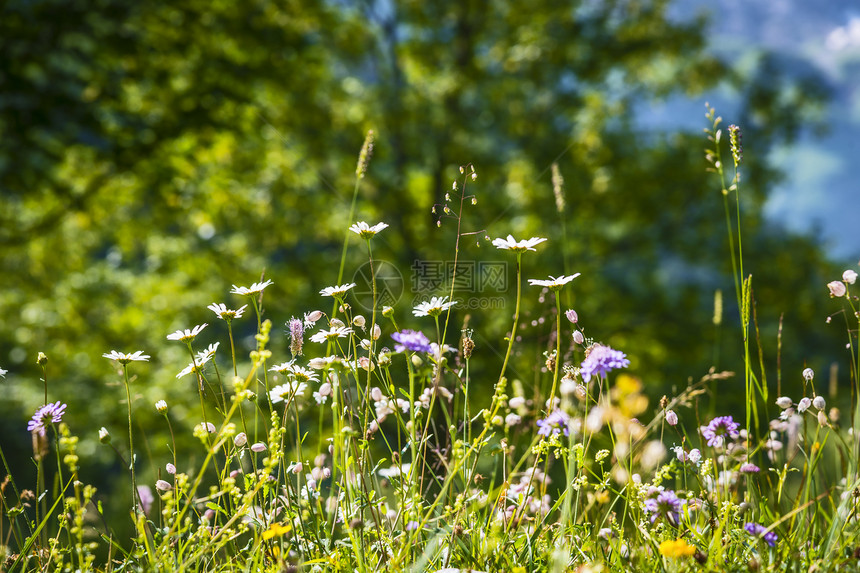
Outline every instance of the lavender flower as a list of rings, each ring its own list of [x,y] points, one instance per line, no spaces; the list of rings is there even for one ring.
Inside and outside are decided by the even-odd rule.
[[[405,350],[409,350],[417,352],[431,352],[430,340],[421,332],[406,329],[391,335],[392,339],[398,343],[395,347],[395,352],[402,352]]]
[[[41,434],[45,434],[45,429],[48,424],[60,422],[67,406],[59,401],[55,402],[57,403],[44,405],[35,412],[30,422],[28,423],[27,430],[31,432],[37,432]]]
[[[762,538],[770,547],[774,547],[778,538],[776,533],[772,531],[767,531],[767,528],[757,523],[748,522],[744,526],[745,531],[752,536]]]
[[[544,436],[548,436],[559,433],[563,431],[565,436],[569,436],[569,422],[570,418],[568,414],[561,410],[556,409],[545,418],[537,421],[537,426],[539,427],[538,434]]]
[[[755,473],[760,473],[760,468],[754,464],[748,462],[740,465],[739,471],[746,474]]]
[[[147,485],[137,485],[137,491],[140,503],[140,507],[145,515],[149,515],[152,505],[154,501],[154,497],[151,488]]]
[[[731,416],[721,416],[713,419],[702,431],[702,435],[707,441],[707,445],[714,447],[719,447],[723,445],[726,437],[727,436],[733,439],[739,436],[738,428],[739,424],[735,422]]]
[[[290,350],[294,358],[297,356],[302,355],[303,337],[304,329],[303,321],[294,317],[289,322],[289,328],[291,340]]]
[[[591,348],[581,366],[581,375],[584,382],[588,383],[593,375],[605,375],[612,370],[629,366],[629,361],[624,353],[603,345],[595,344]]]
[[[665,518],[671,525],[678,525],[679,521],[679,513],[682,508],[682,503],[673,490],[660,491],[656,496],[645,501],[645,509],[651,514],[651,524],[661,517]]]

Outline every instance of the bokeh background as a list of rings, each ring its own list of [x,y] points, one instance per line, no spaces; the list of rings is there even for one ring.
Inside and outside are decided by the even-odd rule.
[[[167,456],[167,430],[152,404],[167,399],[180,441],[191,446],[197,406],[194,381],[175,377],[188,361],[183,347],[164,338],[174,330],[209,322],[199,343],[226,342],[226,328],[205,306],[213,302],[241,305],[229,287],[272,278],[264,297],[265,316],[275,323],[272,346],[277,362],[289,359],[284,322],[316,308],[329,309],[317,291],[336,282],[359,150],[369,128],[377,134],[373,157],[359,192],[357,219],[391,225],[375,242],[375,257],[401,269],[405,289],[396,307],[401,325],[411,326],[413,262],[452,260],[456,225],[431,214],[467,162],[475,165],[479,178],[467,188],[478,200],[463,213],[463,231],[481,231],[463,242],[460,257],[468,261],[511,261],[482,238],[548,236],[548,243],[526,256],[526,279],[581,271],[563,303],[578,310],[588,335],[625,351],[653,403],[709,371],[741,369],[742,354],[720,186],[704,160],[705,101],[744,132],[741,194],[745,269],[752,274],[764,374],[775,392],[777,377],[786,393],[799,386],[802,367],[814,367],[820,392],[838,404],[849,393],[844,327],[824,323],[837,308],[823,286],[860,258],[856,148],[860,111],[860,13],[852,1],[620,0],[458,2],[140,1],[10,0],[0,8],[0,366],[10,371],[0,383],[0,443],[18,479],[29,484],[35,475],[26,421],[44,400],[36,353],[48,355],[49,399],[69,403],[65,420],[80,437],[84,481],[96,482],[104,499],[126,494],[115,482],[126,477],[111,451],[98,443],[98,427],[106,426],[122,451],[126,408],[120,377],[103,352],[144,350],[153,361],[133,366],[136,427],[146,451],[138,476],[151,481]],[[504,309],[455,313],[455,336],[467,314],[477,340],[475,382],[491,388],[516,289],[506,288]],[[526,288],[522,352],[513,359],[516,376],[528,381],[542,365],[554,311],[552,299]],[[743,381],[734,377],[718,386],[723,411],[743,407]],[[558,213],[550,181],[553,161],[565,179],[566,210]],[[252,349],[255,320],[237,321],[239,354]],[[360,242],[351,240],[345,280],[367,260]],[[713,325],[714,292],[721,288],[725,303],[722,327]],[[780,319],[782,354],[776,355]]]

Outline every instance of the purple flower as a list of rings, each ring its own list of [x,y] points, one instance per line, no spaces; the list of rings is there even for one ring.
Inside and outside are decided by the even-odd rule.
[[[36,411],[27,427],[28,431],[33,432],[38,432],[44,435],[46,425],[60,422],[67,406],[58,401],[54,404],[50,404],[43,406]]]
[[[702,431],[702,435],[707,441],[707,445],[714,447],[718,447],[724,445],[726,435],[733,439],[739,436],[738,430],[739,426],[731,416],[721,416],[713,419]]]
[[[753,473],[760,473],[760,468],[754,464],[748,462],[741,465],[739,469],[740,472],[748,474]]]
[[[612,370],[629,366],[629,361],[624,353],[603,345],[595,344],[591,348],[581,366],[581,375],[584,382],[588,383],[593,375],[605,375]]]
[[[303,337],[304,329],[303,321],[294,317],[288,322],[291,340],[290,350],[293,356],[294,357],[302,355]]]
[[[431,352],[431,347],[429,339],[421,332],[406,329],[391,335],[392,339],[399,344],[395,345],[395,352],[401,352],[408,349],[416,352]]]
[[[678,525],[679,521],[679,513],[682,508],[682,502],[677,496],[674,491],[668,490],[660,492],[657,496],[646,500],[644,505],[646,510],[651,514],[651,523],[654,523],[658,518],[663,517],[672,525]]]
[[[145,515],[149,515],[152,505],[154,501],[154,497],[151,488],[147,485],[140,485],[136,487],[140,503],[138,504]]]
[[[757,523],[747,522],[744,527],[745,531],[750,535],[756,537],[761,537],[770,547],[774,547],[778,538],[776,533],[772,531],[767,531],[767,528]]]
[[[565,436],[569,436],[569,415],[562,410],[556,409],[545,418],[537,421],[537,426],[539,427],[538,434],[544,436],[548,436],[559,433],[563,431]]]

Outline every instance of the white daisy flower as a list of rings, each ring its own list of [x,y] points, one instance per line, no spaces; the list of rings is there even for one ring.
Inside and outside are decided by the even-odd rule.
[[[241,317],[248,305],[243,305],[241,308],[233,310],[229,309],[222,303],[214,303],[206,307],[213,311],[220,319],[229,321],[233,319]]]
[[[137,351],[131,354],[123,353],[113,350],[111,352],[101,355],[105,358],[116,361],[124,365],[134,361],[148,361],[151,357],[148,355],[144,355],[142,351]],[[0,376],[5,375],[6,371],[1,369],[0,370]]]
[[[291,361],[289,362],[285,362],[279,365],[274,366],[269,370],[282,374],[291,376],[301,382],[318,381],[318,374],[306,368],[296,365]]]
[[[232,285],[231,293],[236,294],[242,295],[249,296],[255,295],[261,293],[265,288],[274,283],[270,279],[264,282],[254,283],[249,287],[240,286]]]
[[[339,285],[327,287],[319,291],[321,295],[334,297],[340,299],[351,289],[356,286],[356,283],[348,283],[350,284]]]
[[[446,302],[449,297],[446,296],[442,297],[433,297],[428,301],[426,301],[414,307],[413,313],[416,317],[431,316],[436,317],[456,304],[457,304],[457,301]]]
[[[178,379],[183,377],[191,373],[203,372],[201,371],[205,365],[211,358],[215,354],[208,355],[204,358],[201,354],[197,356],[192,364],[190,364],[179,373],[176,377]]]
[[[270,399],[273,404],[278,403],[291,398],[292,397],[302,397],[308,385],[298,382],[290,382],[272,388],[269,393]]]
[[[310,337],[311,342],[323,343],[333,339],[347,336],[354,332],[351,328],[343,326],[335,326],[328,330],[321,330]]]
[[[529,284],[533,286],[539,286],[548,288],[553,291],[556,292],[562,288],[566,284],[579,276],[582,273],[575,273],[574,275],[555,277],[550,276],[548,280],[529,279]]]
[[[529,239],[520,241],[516,241],[512,235],[508,235],[507,239],[497,238],[492,241],[493,245],[500,249],[511,250],[515,252],[524,252],[528,250],[536,251],[535,246],[547,240],[546,238],[541,238],[533,237]]]
[[[197,352],[197,361],[208,361],[213,358],[221,342],[216,342],[211,344],[204,350]]]
[[[195,338],[207,325],[205,322],[204,324],[195,326],[191,329],[179,330],[167,336],[167,340],[174,340],[182,342],[189,342],[194,340]]]
[[[359,221],[348,228],[363,238],[371,238],[389,226],[387,223],[381,222],[372,226],[363,221]]]

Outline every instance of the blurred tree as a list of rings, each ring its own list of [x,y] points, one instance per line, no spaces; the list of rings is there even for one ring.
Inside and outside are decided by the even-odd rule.
[[[762,221],[761,206],[774,176],[765,159],[773,144],[793,137],[826,95],[780,76],[770,59],[743,75],[704,52],[704,22],[670,22],[665,0],[390,2],[323,2],[275,1],[166,3],[99,0],[84,5],[54,0],[6,1],[0,21],[0,239],[3,250],[0,297],[0,365],[11,370],[0,412],[4,448],[26,459],[24,420],[42,401],[35,356],[41,350],[49,355],[49,397],[69,402],[68,421],[85,439],[80,452],[96,464],[98,426],[122,429],[121,387],[103,352],[145,350],[154,362],[135,366],[135,406],[142,432],[157,462],[166,438],[151,404],[166,397],[174,417],[189,427],[197,423],[192,380],[174,378],[187,361],[183,348],[163,339],[170,331],[208,321],[203,341],[224,340],[224,327],[205,307],[212,301],[242,304],[227,295],[230,283],[250,285],[264,273],[276,283],[265,292],[266,315],[277,325],[318,305],[317,290],[334,282],[347,220],[356,154],[368,127],[378,132],[376,155],[361,188],[358,219],[385,220],[393,227],[380,236],[378,257],[395,262],[406,275],[414,259],[445,260],[453,256],[454,230],[446,223],[438,230],[429,207],[442,201],[461,164],[472,161],[478,168],[478,206],[465,213],[464,228],[498,236],[548,236],[552,240],[526,262],[526,278],[582,271],[569,292],[590,335],[624,349],[655,395],[705,372],[714,357],[713,290],[722,287],[727,303],[720,367],[738,369],[740,336],[732,327],[731,287],[720,188],[705,172],[701,134],[652,134],[636,129],[632,108],[674,94],[695,95],[721,83],[741,88],[747,148],[743,182],[744,246],[762,312],[768,368],[774,365],[776,315],[784,310],[788,373],[813,356],[826,356],[827,338],[805,341],[803,330],[825,314],[821,289],[831,269],[812,239],[788,235]],[[525,339],[545,341],[550,329],[535,319],[548,316],[553,303],[527,290]],[[507,312],[475,313],[471,323],[485,347],[499,343],[510,320]],[[567,211],[556,212],[548,168],[556,160],[566,181]],[[469,242],[462,258],[505,260],[504,253]],[[488,349],[475,372],[489,382],[498,369]],[[520,356],[515,365],[522,379],[533,375],[533,357]],[[241,354],[253,346],[253,319],[242,326]],[[351,249],[346,278],[363,262],[360,249]],[[276,330],[275,355],[287,358],[285,336]],[[399,312],[408,315],[412,292],[401,298]]]

